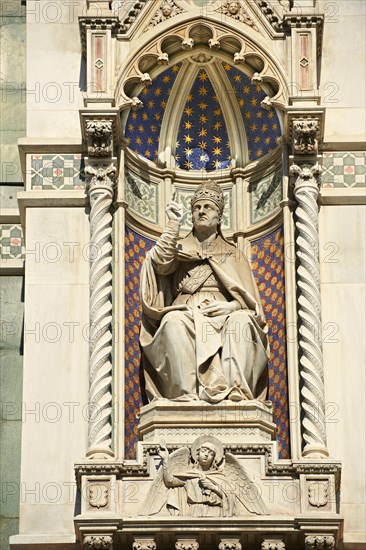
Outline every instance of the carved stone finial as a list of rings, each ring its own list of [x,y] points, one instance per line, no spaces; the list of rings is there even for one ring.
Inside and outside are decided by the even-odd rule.
[[[318,139],[317,139],[319,127],[319,121],[316,119],[300,119],[298,120],[293,120],[293,151],[294,155],[316,155],[318,151]]]
[[[113,143],[112,138],[112,120],[88,120],[86,123],[86,139],[88,147],[88,153],[89,157],[105,157],[112,156],[112,147]]]
[[[106,535],[89,535],[84,537],[83,542],[83,550],[113,550],[113,540],[112,536]]]
[[[335,550],[335,541],[334,536],[330,535],[310,535],[305,538],[305,546],[306,550]]]
[[[261,105],[261,107],[264,109],[269,111],[272,107],[272,99],[268,96],[267,96],[262,100]]]
[[[251,79],[251,83],[257,85],[261,85],[263,81],[263,79],[258,72],[255,72],[252,77]]]
[[[194,41],[193,38],[187,38],[183,40],[181,44],[183,50],[187,50],[192,49],[194,45]]]

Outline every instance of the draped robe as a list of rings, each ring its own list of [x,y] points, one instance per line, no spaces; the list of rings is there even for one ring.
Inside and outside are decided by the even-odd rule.
[[[156,244],[148,253],[142,268],[140,292],[142,307],[142,323],[140,339],[142,349],[146,389],[149,400],[160,398],[183,400],[198,399],[215,403],[227,398],[234,400],[249,399],[265,399],[268,382],[267,366],[269,354],[266,326],[258,292],[250,266],[244,254],[218,234],[214,240],[204,246],[195,238],[193,232],[183,239],[179,239],[179,223],[170,220],[165,230]],[[229,314],[211,317],[201,313],[201,307],[215,300],[236,301],[237,310]]]

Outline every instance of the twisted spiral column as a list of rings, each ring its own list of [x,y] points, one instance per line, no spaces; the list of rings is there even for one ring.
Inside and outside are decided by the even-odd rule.
[[[319,192],[318,177],[322,171],[318,164],[314,166],[304,165],[300,167],[296,165],[291,166],[290,174],[297,177],[294,189],[295,198],[297,202],[296,215],[296,227],[298,234],[296,240],[296,255],[298,260],[297,281],[299,295],[298,299],[300,362],[302,422],[304,443],[303,457],[322,458],[328,456],[326,444],[324,383],[322,343],[320,289],[318,221],[318,208],[317,201]]]
[[[112,426],[111,422],[112,402],[111,386],[112,376],[112,364],[111,360],[112,344],[112,332],[111,328],[112,314],[112,274],[111,270],[112,258],[112,245],[111,241],[112,225],[112,218],[110,211],[113,198],[116,169],[113,164],[88,166],[85,171],[89,179],[88,192],[91,206],[90,217],[90,324],[89,338],[90,346],[89,371],[89,415],[88,448],[87,456],[93,458],[107,458],[114,455],[111,446],[111,440]]]

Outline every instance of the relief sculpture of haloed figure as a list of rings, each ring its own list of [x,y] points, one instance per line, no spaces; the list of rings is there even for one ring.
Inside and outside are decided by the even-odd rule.
[[[213,404],[226,399],[234,401],[259,399],[265,401],[268,382],[268,354],[267,329],[257,287],[248,261],[245,255],[223,237],[220,227],[224,206],[224,197],[221,189],[214,181],[208,181],[198,187],[191,201],[193,229],[185,238],[178,238],[183,215],[181,206],[174,199],[174,194],[166,210],[168,223],[157,243],[148,253],[142,268],[140,289],[143,314],[140,341],[143,352],[143,363],[147,396],[150,401],[157,397],[173,400],[202,400]]]

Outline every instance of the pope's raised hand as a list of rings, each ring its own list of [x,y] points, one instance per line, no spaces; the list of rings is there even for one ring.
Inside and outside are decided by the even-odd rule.
[[[179,222],[179,225],[182,221],[183,217],[183,209],[181,205],[175,200],[176,196],[176,191],[174,190],[172,194],[172,196],[167,206],[166,211],[167,216],[170,221],[175,221]]]

